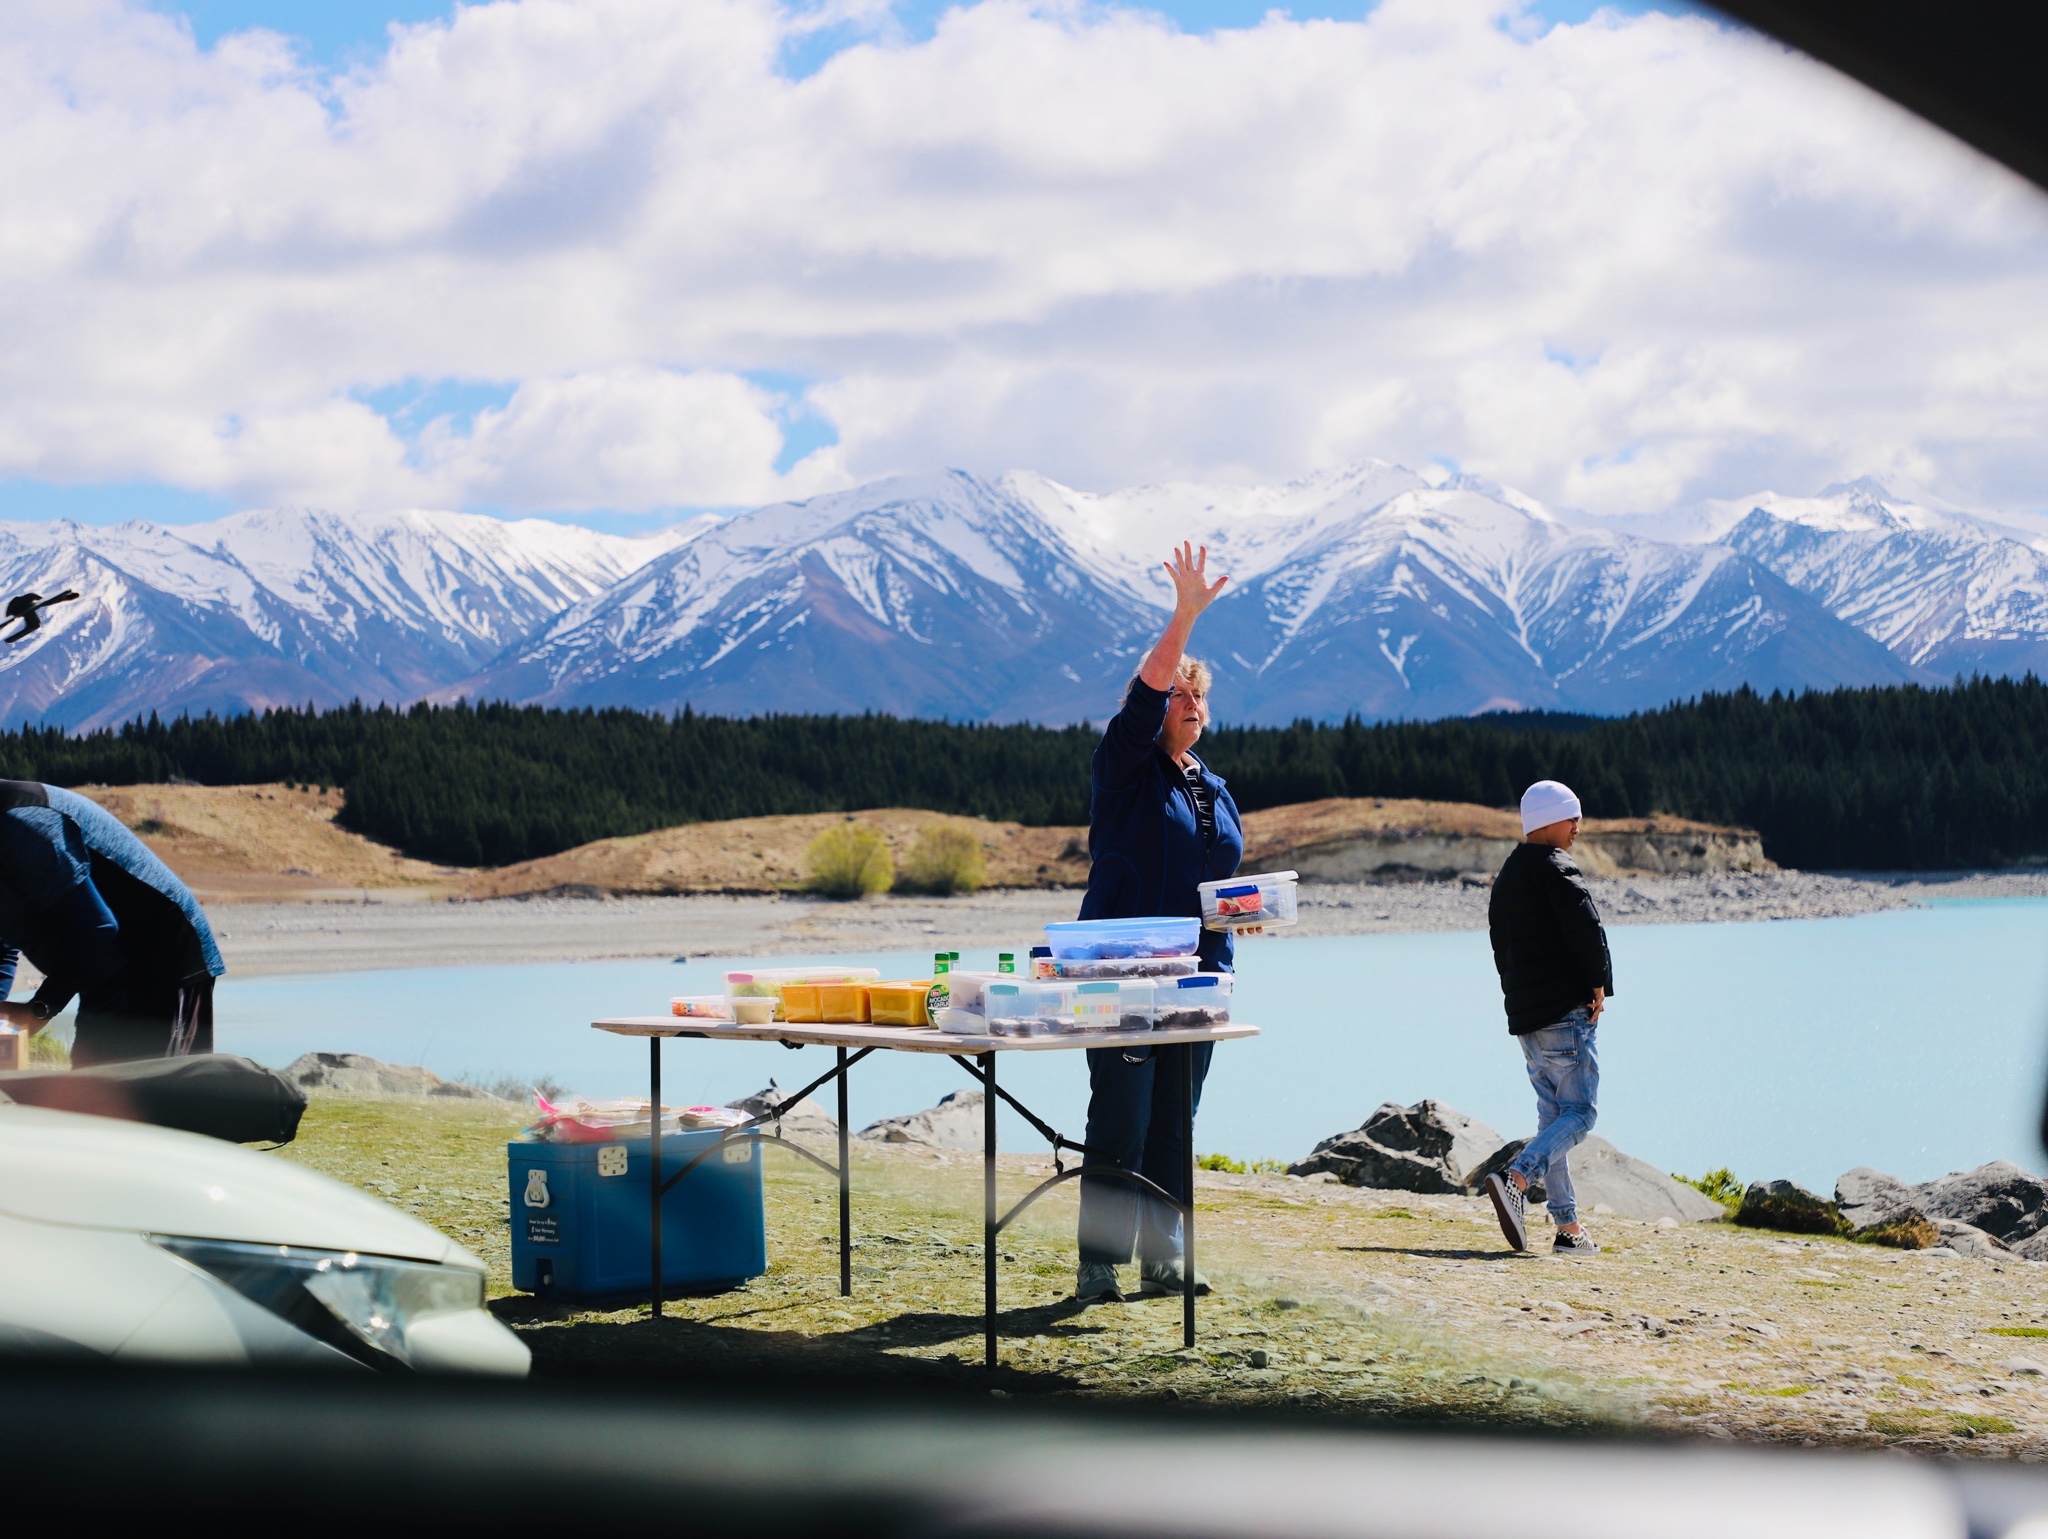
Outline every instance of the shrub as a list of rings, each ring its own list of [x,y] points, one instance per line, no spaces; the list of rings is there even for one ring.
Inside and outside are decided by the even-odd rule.
[[[959,824],[934,824],[920,830],[905,860],[897,885],[907,890],[944,895],[976,892],[986,883],[986,870],[981,842],[975,831]]]
[[[1910,1250],[1929,1249],[1941,1244],[1940,1231],[1922,1215],[1915,1214],[1907,1218],[1875,1226],[1850,1237],[1860,1242]]]
[[[1788,1180],[1778,1180],[1767,1183],[1754,1183],[1746,1190],[1739,1208],[1733,1216],[1736,1224],[1782,1232],[1837,1236],[1847,1234],[1848,1228],[1836,1205]]]
[[[809,887],[824,896],[840,899],[852,899],[884,891],[890,886],[893,870],[892,858],[881,833],[872,827],[848,822],[825,829],[809,846],[805,859]]]
[[[69,1069],[71,1065],[70,1049],[66,1042],[46,1028],[29,1039],[26,1067],[30,1069]]]
[[[1287,1167],[1284,1161],[1269,1159],[1256,1160],[1248,1162],[1237,1160],[1227,1155],[1218,1153],[1199,1156],[1197,1163],[1200,1169],[1236,1174],[1257,1173],[1283,1174]]]
[[[1724,1166],[1709,1171],[1699,1178],[1693,1178],[1674,1172],[1672,1177],[1683,1184],[1693,1187],[1733,1212],[1741,1207],[1746,1186],[1733,1173],[1729,1167]]]

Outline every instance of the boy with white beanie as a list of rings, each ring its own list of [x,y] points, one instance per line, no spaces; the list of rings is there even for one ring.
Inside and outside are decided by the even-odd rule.
[[[1556,1231],[1552,1253],[1577,1256],[1597,1253],[1597,1246],[1578,1221],[1567,1155],[1595,1125],[1598,1084],[1596,1025],[1613,988],[1611,960],[1600,916],[1577,865],[1567,854],[1579,831],[1582,805],[1560,781],[1543,780],[1529,787],[1520,802],[1524,842],[1512,851],[1493,885],[1489,905],[1489,932],[1511,1034],[1519,1040],[1538,1103],[1538,1133],[1502,1172],[1487,1176],[1484,1186],[1512,1248],[1527,1251],[1526,1192],[1535,1179],[1543,1179]]]

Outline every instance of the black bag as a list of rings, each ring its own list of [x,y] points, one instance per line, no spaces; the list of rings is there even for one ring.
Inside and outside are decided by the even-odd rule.
[[[275,1070],[231,1054],[197,1054],[183,1057],[148,1059],[67,1071],[25,1071],[0,1073],[0,1097],[22,1104],[144,1122],[242,1143],[287,1143],[295,1137],[308,1101],[304,1092]]]

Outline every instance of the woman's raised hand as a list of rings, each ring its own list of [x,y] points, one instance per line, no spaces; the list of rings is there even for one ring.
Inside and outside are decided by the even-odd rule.
[[[1206,545],[1196,550],[1189,542],[1185,542],[1173,554],[1171,560],[1164,564],[1174,586],[1176,595],[1176,612],[1191,618],[1205,610],[1229,579],[1227,575],[1219,576],[1212,585],[1206,579]]]

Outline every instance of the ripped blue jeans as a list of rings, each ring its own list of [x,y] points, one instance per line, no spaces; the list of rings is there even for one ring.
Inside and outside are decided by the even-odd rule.
[[[1569,1170],[1568,1152],[1585,1138],[1596,1122],[1599,1075],[1595,1023],[1590,1018],[1590,1006],[1571,1011],[1556,1025],[1520,1036],[1527,1072],[1538,1099],[1538,1129],[1536,1135],[1509,1165],[1533,1183],[1540,1179],[1546,1187],[1548,1212],[1560,1228],[1577,1222],[1576,1197]]]

